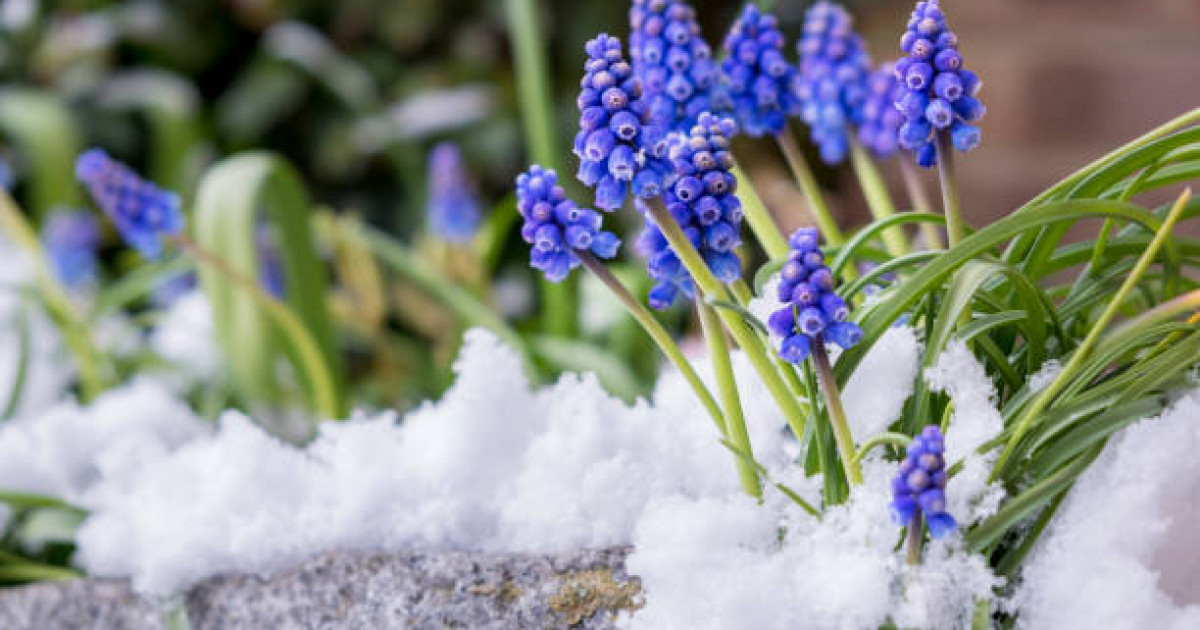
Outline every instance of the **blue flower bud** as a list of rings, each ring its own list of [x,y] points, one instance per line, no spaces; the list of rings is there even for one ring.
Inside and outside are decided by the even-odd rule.
[[[714,101],[724,100],[709,46],[702,37],[693,9],[681,0],[634,0],[629,13],[631,29],[629,41],[633,72],[641,81],[654,123],[670,131],[687,132],[702,112],[713,110]]]
[[[89,191],[94,201],[113,222],[123,239],[145,257],[152,260],[160,257],[162,252],[161,238],[178,236],[183,233],[184,223],[178,195],[162,189],[140,178],[132,169],[112,159],[102,149],[90,149],[79,156],[76,163],[76,177]]]
[[[941,454],[944,442],[941,432],[936,425],[929,425],[910,442],[906,455],[892,481],[892,513],[898,524],[909,525],[918,511],[924,516],[932,535],[937,538],[953,532],[957,526],[952,516],[947,513],[944,489],[946,485],[945,463]]]
[[[661,194],[667,210],[696,248],[715,276],[724,283],[732,282],[741,278],[741,263],[732,251],[740,242],[741,210],[735,195],[736,181],[730,172],[732,161],[727,149],[729,137],[737,128],[732,122],[705,112],[700,114],[688,135],[671,145],[670,163],[675,165],[677,180]],[[638,240],[638,251],[646,258],[648,275],[660,285],[669,284],[678,290],[669,291],[665,289],[655,291],[651,306],[664,309],[679,294],[692,295],[692,278],[681,265],[652,219],[647,214],[644,233]],[[665,259],[673,262],[670,266],[663,265]],[[646,212],[639,199],[638,206]]]
[[[847,348],[851,347],[861,339],[862,333],[857,325],[845,321],[849,315],[848,305],[833,291],[833,277],[818,246],[818,232],[812,228],[803,228],[794,232],[788,240],[792,248],[788,263],[781,268],[778,298],[786,304],[769,318],[769,328],[773,334],[786,340],[797,336],[814,341],[818,339]],[[799,356],[801,361],[807,354],[807,345],[804,352],[785,353],[781,348],[780,356],[786,360]]]
[[[427,214],[433,232],[445,241],[461,243],[473,238],[481,220],[481,206],[474,193],[474,187],[468,175],[460,152],[457,146],[451,143],[438,144],[430,153],[428,170],[429,194]]]
[[[726,37],[724,47],[728,54],[721,67],[725,92],[722,96],[730,101],[731,108],[744,131],[751,136],[774,135],[782,132],[788,116],[798,115],[802,106],[792,84],[796,69],[787,62],[782,52],[784,39],[773,15],[761,12],[754,4],[747,4]]]
[[[950,30],[937,0],[923,0],[918,2],[901,41],[901,47],[908,55],[897,62],[896,71],[903,83],[895,98],[895,104],[907,121],[900,131],[899,146],[914,152],[918,164],[927,168],[937,163],[936,143],[929,137],[920,137],[920,131],[931,127],[939,133],[950,133],[951,144],[956,150],[967,151],[978,145],[980,136],[978,129],[965,123],[981,119],[985,112],[983,105],[975,98],[981,84],[977,75],[963,68],[963,61],[956,36]]]
[[[60,209],[54,209],[43,224],[41,238],[47,257],[60,281],[66,288],[82,290],[92,287],[97,280],[98,262],[96,253],[101,241],[101,225],[97,217],[91,212]]]
[[[807,10],[805,20],[805,34],[797,46],[802,56],[796,90],[800,96],[805,120],[811,128],[811,136],[824,162],[834,165],[843,161],[847,153],[850,126],[863,123],[864,108],[868,93],[867,83],[870,77],[870,61],[861,39],[853,30],[852,18],[842,6],[821,0]]]
[[[532,245],[530,258],[531,266],[541,271],[548,281],[557,282],[566,278],[572,269],[581,265],[575,251],[590,251],[600,258],[611,258],[616,255],[620,242],[614,234],[601,230],[602,222],[601,215],[590,208],[580,208],[567,198],[562,188],[558,186],[556,172],[534,165],[516,179],[517,207],[524,221],[521,231],[523,238]],[[606,180],[617,181],[607,175]]]
[[[792,364],[801,364],[809,355],[811,351],[811,340],[806,336],[802,334],[792,334],[786,337],[782,343],[779,353],[780,358]]]

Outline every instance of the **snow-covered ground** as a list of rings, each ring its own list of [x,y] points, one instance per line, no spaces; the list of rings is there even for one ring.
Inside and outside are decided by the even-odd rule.
[[[633,544],[628,570],[643,579],[646,606],[624,622],[631,628],[875,628],[890,617],[901,627],[962,628],[975,602],[999,583],[982,558],[965,552],[955,538],[930,544],[922,567],[908,568],[897,550],[901,530],[890,521],[887,504],[893,465],[869,457],[865,464],[866,484],[851,501],[816,520],[773,489],[759,507],[741,494],[730,453],[680,377],[668,372],[650,400],[629,405],[605,393],[593,377],[569,375],[550,386],[533,387],[523,375],[519,356],[485,331],[468,332],[453,386],[440,401],[430,402],[402,419],[387,413],[324,426],[303,450],[277,441],[240,413],[226,412],[215,429],[200,423],[161,375],[141,378],[82,408],[70,401],[22,415],[0,429],[0,488],[55,493],[92,511],[79,533],[77,561],[93,575],[128,576],[146,593],[169,594],[217,572],[270,572],[327,549],[394,549],[419,544],[503,551],[553,552],[573,548]],[[1162,417],[1126,431],[1083,479],[1039,548],[1015,600],[1026,628],[1193,628],[1200,618],[1194,584],[1200,577],[1200,552],[1193,533],[1200,514],[1187,498],[1200,490],[1200,469],[1189,456],[1200,444],[1199,391],[1182,400]],[[994,512],[1002,491],[985,483],[991,461],[973,451],[1001,428],[989,379],[964,347],[952,344],[926,376],[931,387],[949,393],[956,409],[946,441],[950,461],[966,458],[949,491],[951,512],[964,525]],[[918,342],[910,328],[889,330],[845,388],[855,436],[863,440],[898,417],[918,368]],[[820,481],[804,478],[780,416],[743,356],[734,358],[756,457],[776,480],[816,503]],[[170,327],[193,328],[203,309],[198,301],[181,305],[152,342],[162,351],[177,343],[181,361],[192,353]]]

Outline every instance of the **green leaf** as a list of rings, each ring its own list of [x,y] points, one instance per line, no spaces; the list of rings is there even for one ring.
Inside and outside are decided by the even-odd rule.
[[[30,330],[27,312],[23,309],[19,309],[15,315],[15,323],[18,336],[18,348],[14,376],[3,410],[0,414],[0,422],[10,420],[20,407],[28,374],[31,347]]]
[[[834,277],[840,277],[845,266],[859,254],[859,250],[875,239],[880,234],[892,227],[921,222],[945,225],[945,219],[942,215],[912,212],[898,214],[873,222],[859,231],[841,247],[833,261],[829,266]]]
[[[336,349],[326,299],[326,272],[315,249],[310,226],[310,205],[307,192],[295,171],[283,160],[269,153],[251,152],[224,159],[207,172],[198,187],[192,225],[197,245],[218,257],[242,278],[256,282],[261,275],[256,236],[257,223],[262,220],[275,232],[285,276],[287,303],[315,342],[333,391],[329,392],[338,417],[345,415],[340,356]],[[200,280],[213,308],[215,329],[235,377],[234,382],[250,400],[278,402],[281,388],[276,367],[280,359],[288,358],[306,381],[306,391],[313,392],[311,404],[316,405],[317,376],[312,365],[301,360],[298,341],[289,334],[280,335],[268,318],[261,300],[209,264],[200,268]],[[321,408],[322,415],[332,412]]]
[[[36,216],[42,216],[53,207],[60,205],[76,207],[82,205],[80,190],[74,180],[74,161],[82,151],[82,142],[76,122],[60,97],[50,92],[21,88],[5,88],[0,91],[0,132],[16,145],[29,164],[30,193],[26,204]]]

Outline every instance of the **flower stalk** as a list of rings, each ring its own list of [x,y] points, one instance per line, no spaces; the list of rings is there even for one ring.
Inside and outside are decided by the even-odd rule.
[[[736,458],[739,476],[743,489],[749,495],[761,500],[762,491],[760,478],[753,464],[753,453],[736,384],[725,333],[712,306],[697,302],[697,310],[708,349],[725,416],[725,438],[740,451],[741,457]]]
[[[895,206],[880,172],[874,161],[859,141],[851,135],[849,139],[851,162],[873,217],[877,220],[883,220],[895,214]],[[909,253],[909,246],[902,227],[896,226],[884,231],[881,235],[886,249],[894,258]]]
[[[921,213],[934,213],[934,206],[910,156],[902,154],[899,159],[901,173],[909,200],[912,204],[914,211]],[[945,245],[938,227],[932,223],[922,222],[919,227],[926,250],[943,249]]]
[[[946,224],[948,243],[951,248],[957,245],[965,236],[965,227],[955,173],[953,158],[953,148],[951,144],[951,139],[948,133],[937,133],[937,163],[942,196],[943,213],[946,219]]]
[[[861,485],[863,481],[862,474],[853,439],[840,394],[825,347],[825,340],[818,333],[812,345],[812,360],[824,398],[835,440],[846,476],[851,485]]]
[[[788,128],[774,136],[795,180],[805,198],[814,220],[827,242],[833,245],[842,245],[845,241],[845,237],[834,218],[811,169]]]

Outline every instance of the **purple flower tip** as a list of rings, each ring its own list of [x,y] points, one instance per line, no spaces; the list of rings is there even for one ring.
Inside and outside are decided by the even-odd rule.
[[[821,341],[833,343],[845,349],[852,347],[861,339],[862,333],[858,325],[848,321],[849,307],[834,291],[832,273],[824,261],[824,256],[819,247],[819,232],[814,228],[800,228],[790,236],[789,243],[792,249],[788,261],[781,270],[778,297],[786,304],[769,318],[768,327],[772,334],[783,339],[780,356],[789,362],[800,363],[807,357],[811,342]],[[797,337],[805,339],[805,351],[801,352]]]
[[[459,243],[469,241],[477,231],[481,218],[480,204],[474,193],[474,186],[468,174],[459,148],[453,143],[446,142],[436,145],[429,154],[427,215],[433,232],[445,241]]]
[[[944,438],[937,425],[929,425],[909,443],[905,458],[901,463],[892,483],[893,500],[891,504],[893,515],[899,524],[908,525],[919,509],[935,539],[951,533],[957,528],[954,518],[946,510],[945,488],[947,479],[944,455]]]
[[[602,216],[591,208],[582,208],[566,197],[562,187],[558,185],[555,171],[535,165],[517,177],[517,208],[524,221],[521,231],[523,239],[531,245],[531,266],[542,272],[546,279],[556,283],[563,280],[581,264],[576,252],[587,251],[601,258],[614,258],[621,242],[614,234],[602,230]]]
[[[94,148],[86,151],[78,157],[76,164],[76,178],[87,188],[95,202],[115,224],[123,239],[148,259],[158,259],[162,252],[161,237],[179,236],[185,227],[178,194],[164,190],[141,178],[129,167],[110,158],[103,150]]]

